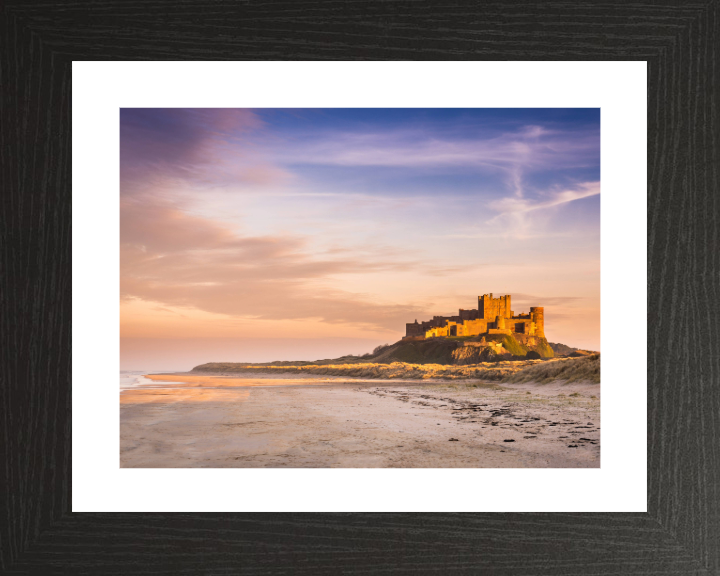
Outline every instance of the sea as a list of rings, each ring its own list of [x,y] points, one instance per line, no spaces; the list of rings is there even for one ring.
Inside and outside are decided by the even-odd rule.
[[[158,383],[144,377],[145,374],[152,373],[172,374],[175,371],[146,371],[138,371],[120,370],[120,390],[133,389],[146,387],[150,388],[165,387],[169,384],[175,384],[171,382]]]

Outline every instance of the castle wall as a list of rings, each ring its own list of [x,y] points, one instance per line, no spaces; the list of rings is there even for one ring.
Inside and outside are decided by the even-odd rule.
[[[424,336],[425,331],[422,326],[423,325],[416,322],[414,323],[406,323],[406,337],[417,336]]]
[[[470,336],[479,335],[485,333],[487,330],[487,321],[483,319],[479,319],[477,320],[469,320],[464,322],[465,331],[465,335]]]
[[[446,327],[434,327],[429,329],[425,334],[425,338],[438,337],[449,337],[449,327],[445,326]]]
[[[452,336],[464,336],[464,328],[463,324],[453,323],[448,323],[449,335]]]
[[[479,315],[479,310],[469,310],[459,309],[459,317],[461,321],[470,320],[474,320],[478,319]]]
[[[514,333],[524,334],[529,335],[535,335],[536,331],[536,326],[531,318],[525,318],[522,316],[518,317],[515,317],[508,320],[507,323]]]
[[[510,334],[513,332],[509,329],[499,329],[489,328],[487,332],[489,334]]]

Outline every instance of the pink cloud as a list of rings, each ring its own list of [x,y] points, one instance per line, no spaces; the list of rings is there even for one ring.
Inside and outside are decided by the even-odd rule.
[[[264,123],[254,111],[246,109],[121,109],[121,191],[126,195],[147,190],[148,184],[174,179],[190,180],[197,184],[265,184],[289,180],[289,172],[271,163],[251,141],[251,135],[263,128]]]
[[[409,304],[377,303],[369,296],[324,288],[322,281],[335,275],[415,269],[422,273],[448,273],[450,268],[399,258],[381,247],[371,257],[359,258],[353,252],[314,257],[306,251],[306,239],[296,236],[240,236],[216,222],[186,213],[173,204],[125,199],[121,206],[121,297],[138,298],[168,306],[187,306],[214,313],[272,319],[320,318],[329,323],[351,322],[376,329],[400,330],[409,317],[422,316],[426,311],[420,307]]]

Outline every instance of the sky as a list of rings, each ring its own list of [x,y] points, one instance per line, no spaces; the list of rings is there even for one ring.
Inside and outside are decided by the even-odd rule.
[[[593,109],[124,109],[120,110],[121,369],[185,370],[207,361],[313,360],[370,351],[379,344],[395,342],[404,335],[405,323],[477,307],[478,294],[511,294],[515,314],[543,305],[547,339],[580,348],[600,350],[600,111]]]

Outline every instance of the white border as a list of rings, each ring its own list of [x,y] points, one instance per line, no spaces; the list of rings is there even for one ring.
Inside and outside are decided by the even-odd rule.
[[[633,326],[631,352],[626,348],[627,328],[622,322],[630,305],[633,318],[646,318],[646,64],[642,62],[404,62],[281,62],[74,62],[73,75],[73,511],[563,511],[646,512],[646,329]],[[602,127],[602,252],[602,465],[600,469],[168,469],[119,469],[118,351],[119,343],[118,109],[123,107],[600,107]]]

